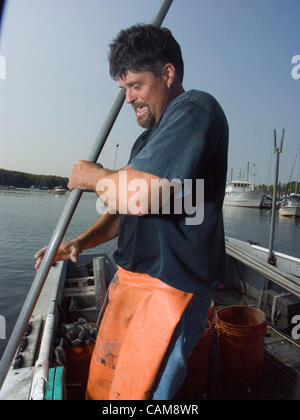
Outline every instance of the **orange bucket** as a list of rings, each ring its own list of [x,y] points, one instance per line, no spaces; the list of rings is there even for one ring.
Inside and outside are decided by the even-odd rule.
[[[219,310],[216,315],[216,323],[221,380],[226,387],[235,387],[251,385],[258,382],[261,378],[263,369],[264,349],[264,338],[266,327],[266,317],[264,312],[256,308],[244,306],[230,306]]]
[[[210,357],[212,337],[212,326],[211,322],[207,318],[206,323],[206,328],[202,337],[196,345],[188,361],[187,366],[187,374],[184,383],[181,388],[178,394],[178,399],[196,399],[201,394],[208,390],[209,380]]]

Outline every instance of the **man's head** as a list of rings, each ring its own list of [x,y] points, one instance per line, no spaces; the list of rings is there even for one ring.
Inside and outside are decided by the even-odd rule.
[[[174,38],[169,30],[165,28],[157,28],[152,25],[139,25],[121,31],[110,47],[110,53],[109,57],[110,67],[110,73],[113,78],[118,81],[120,86],[126,90],[126,101],[132,105],[136,112],[138,123],[145,128],[153,128],[157,122],[169,102],[179,94],[183,92],[182,83],[184,69],[180,46]]]

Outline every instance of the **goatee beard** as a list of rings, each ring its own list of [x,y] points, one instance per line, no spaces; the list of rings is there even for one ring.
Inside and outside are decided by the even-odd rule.
[[[155,126],[156,122],[154,117],[150,112],[146,119],[143,120],[142,117],[137,117],[137,122],[142,128],[149,129],[153,129]]]
[[[156,123],[154,115],[151,112],[148,105],[146,103],[140,102],[142,103],[135,103],[133,106],[135,112],[137,112],[137,109],[143,107],[147,107],[148,112],[147,115],[148,116],[138,115],[136,113],[137,119],[137,123],[143,128],[149,129],[153,129]]]

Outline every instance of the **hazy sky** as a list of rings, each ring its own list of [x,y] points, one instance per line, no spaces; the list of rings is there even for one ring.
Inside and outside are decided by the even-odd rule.
[[[0,42],[0,65],[6,63],[5,79],[0,78],[0,168],[36,173],[69,176],[73,165],[79,159],[86,159],[118,91],[116,82],[112,81],[108,73],[108,45],[120,30],[137,23],[150,23],[161,5],[162,0],[7,0]],[[257,168],[258,181],[272,183],[274,162],[273,143],[273,129],[277,128],[278,138],[283,127],[286,132],[280,163],[280,180],[287,183],[300,143],[300,79],[292,78],[293,57],[300,54],[300,33],[299,28],[300,0],[175,0],[162,26],[167,26],[181,45],[185,66],[184,88],[204,90],[214,95],[221,104],[228,118],[230,129],[229,168],[244,172],[248,161]],[[113,169],[117,142],[120,144],[117,157],[117,168],[127,163],[131,147],[142,129],[138,127],[131,107],[125,104],[98,161]]]

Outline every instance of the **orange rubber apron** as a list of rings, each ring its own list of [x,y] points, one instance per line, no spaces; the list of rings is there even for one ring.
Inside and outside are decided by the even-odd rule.
[[[145,400],[150,398],[152,388],[158,373],[174,331],[193,294],[184,292],[171,287],[161,281],[146,274],[134,273],[125,270],[119,267],[117,282],[111,284],[109,292],[109,303],[106,308],[100,327],[91,361],[86,394],[86,399],[99,400]]]

